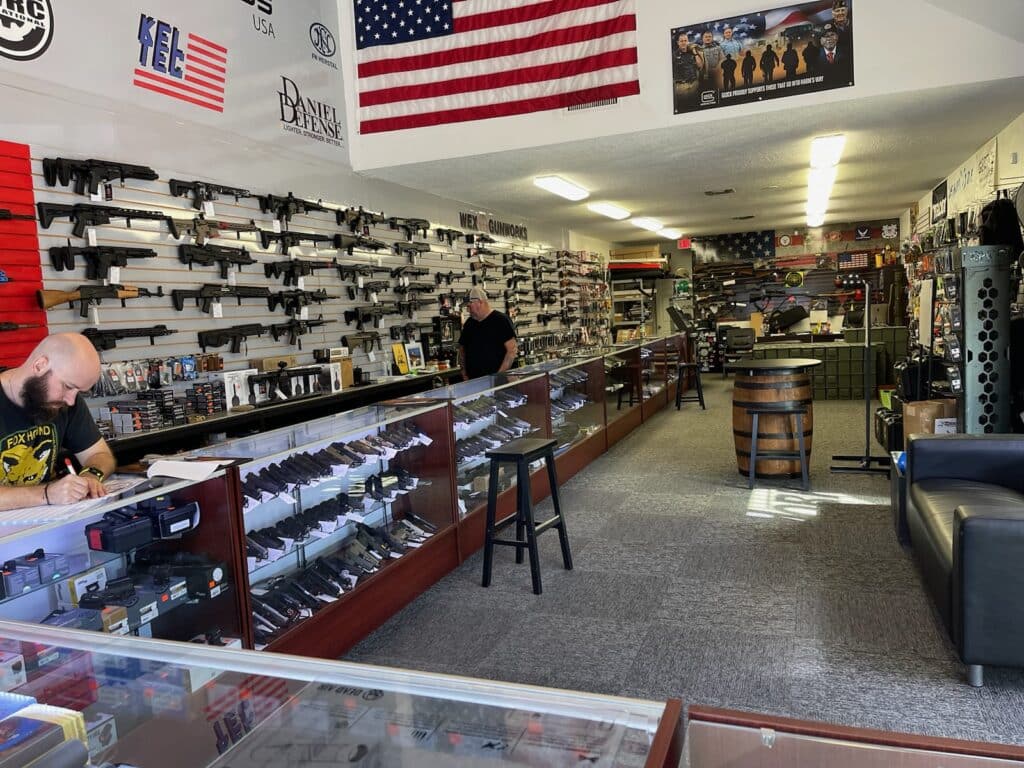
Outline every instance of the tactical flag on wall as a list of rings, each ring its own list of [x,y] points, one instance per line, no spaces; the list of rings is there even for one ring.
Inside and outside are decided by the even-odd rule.
[[[693,251],[697,263],[714,263],[735,261],[770,260],[775,257],[775,230],[740,233],[693,238]]]
[[[475,0],[354,0],[355,36],[357,49],[360,133],[367,134],[557,109],[639,93],[634,0],[547,0],[539,2]]]

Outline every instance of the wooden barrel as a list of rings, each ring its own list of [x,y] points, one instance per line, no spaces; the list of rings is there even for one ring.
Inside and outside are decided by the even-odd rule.
[[[780,373],[768,371],[744,373],[737,370],[733,395],[733,432],[739,474],[748,476],[753,417],[747,413],[747,409],[761,406],[806,408],[807,413],[803,417],[803,428],[806,454],[810,458],[813,432],[813,408],[811,380],[808,372]],[[758,428],[758,452],[799,451],[795,416],[771,415],[760,414]],[[801,477],[800,459],[767,460],[759,458],[755,470],[757,477]]]

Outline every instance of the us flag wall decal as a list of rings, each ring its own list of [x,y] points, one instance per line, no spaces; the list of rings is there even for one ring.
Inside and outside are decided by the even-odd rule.
[[[357,46],[360,132],[366,134],[565,108],[639,93],[634,0],[354,0],[355,33]]]
[[[219,113],[224,112],[228,49],[197,34],[188,33],[183,40],[179,29],[164,21],[141,14],[138,37],[140,48],[138,64],[134,71],[133,85]]]

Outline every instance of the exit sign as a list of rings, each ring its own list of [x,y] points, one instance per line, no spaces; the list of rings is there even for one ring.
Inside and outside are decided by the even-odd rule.
[[[677,247],[681,250],[686,250],[692,248],[692,243],[690,238],[683,238],[677,241]]]

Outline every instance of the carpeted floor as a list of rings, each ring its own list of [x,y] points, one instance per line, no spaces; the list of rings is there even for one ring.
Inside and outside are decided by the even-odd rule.
[[[663,411],[570,481],[562,489],[575,563],[573,572],[561,570],[556,532],[541,536],[544,594],[532,595],[528,565],[515,566],[512,549],[497,550],[493,587],[480,588],[482,561],[479,552],[354,649],[348,660],[476,677],[654,699],[679,697],[687,704],[705,704],[905,732],[1024,744],[1024,671],[986,668],[986,687],[972,690],[923,589],[912,559],[896,543],[889,510],[887,478],[828,473],[831,455],[863,452],[863,404],[833,401],[816,403],[810,493],[787,481],[761,481],[752,493],[737,472],[731,430],[731,381],[707,376],[708,411],[693,403]]]

